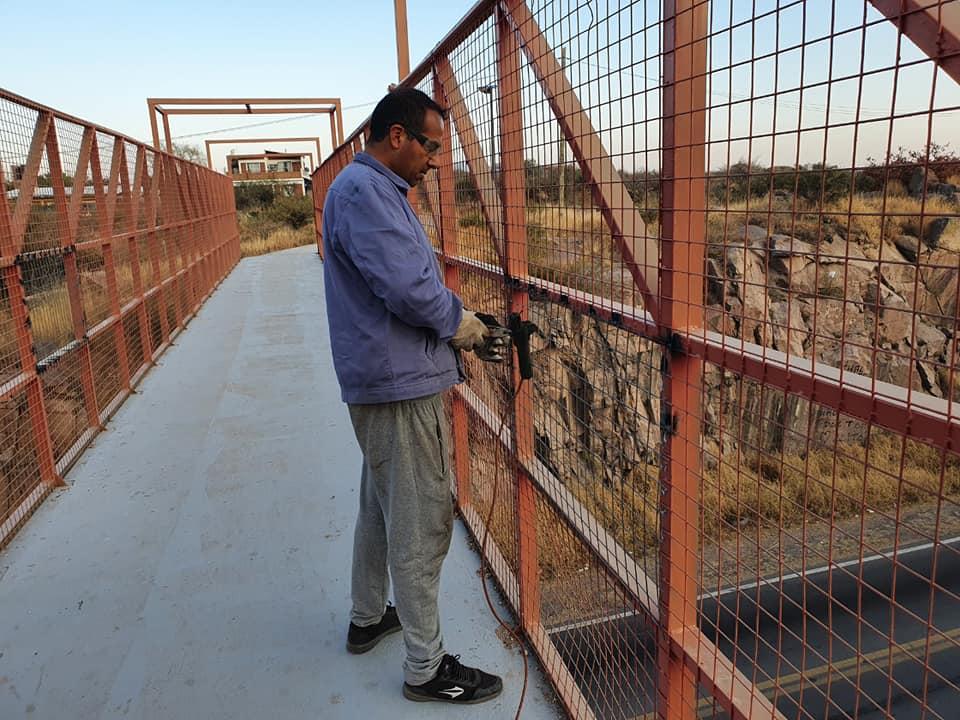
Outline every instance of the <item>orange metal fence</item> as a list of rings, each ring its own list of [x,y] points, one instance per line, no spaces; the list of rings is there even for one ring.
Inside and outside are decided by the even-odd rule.
[[[5,195],[0,207],[0,546],[6,543],[53,487],[61,484],[64,473],[240,257],[232,184],[226,177],[110,131],[0,90],[0,185]]]
[[[541,330],[534,342],[535,379],[515,395],[513,371],[467,359],[469,380],[451,396],[459,509],[478,538],[498,484],[487,555],[492,571],[571,717],[954,718],[960,705],[960,383],[957,379],[960,289],[960,3],[955,0],[628,0],[480,2],[406,80],[450,108],[441,169],[410,196],[435,244],[447,282],[475,309],[530,318]],[[365,143],[361,127],[313,175],[318,229],[326,188]]]

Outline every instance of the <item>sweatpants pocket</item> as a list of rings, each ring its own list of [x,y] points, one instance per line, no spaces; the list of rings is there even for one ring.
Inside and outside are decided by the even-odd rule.
[[[442,408],[438,409],[434,406],[435,427],[438,444],[439,459],[441,475],[446,476],[448,459],[447,454],[448,451],[446,439],[443,432],[444,422],[444,418],[441,418]]]

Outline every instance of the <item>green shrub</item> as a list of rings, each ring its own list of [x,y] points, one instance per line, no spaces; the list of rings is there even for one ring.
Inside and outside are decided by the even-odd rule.
[[[278,223],[287,225],[295,230],[300,228],[313,221],[314,212],[312,200],[310,196],[275,197],[273,204],[264,209],[266,216]]]
[[[248,184],[246,185],[234,185],[236,208],[239,212],[258,209],[269,205],[273,202],[275,195],[273,187],[269,185]]]

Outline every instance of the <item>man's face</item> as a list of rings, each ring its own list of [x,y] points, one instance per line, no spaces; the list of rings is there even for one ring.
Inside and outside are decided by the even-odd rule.
[[[443,134],[443,121],[438,112],[429,109],[425,113],[423,127],[420,140],[403,132],[403,142],[398,150],[396,172],[413,187],[423,180],[428,171],[439,168],[439,155]]]

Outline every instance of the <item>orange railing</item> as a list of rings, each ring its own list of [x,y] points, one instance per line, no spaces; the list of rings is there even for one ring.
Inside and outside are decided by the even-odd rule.
[[[239,258],[239,242],[232,186],[230,179],[126,137],[0,90],[0,186],[6,195],[0,205],[0,459],[0,546],[4,545],[50,491],[61,483],[65,472]]]
[[[517,393],[513,372],[469,360],[469,381],[452,395],[457,500],[465,521],[478,538],[493,506],[486,560],[570,715],[578,718],[841,717],[952,718],[960,701],[960,504],[960,384],[957,379],[960,254],[960,41],[960,2],[953,0],[634,1],[617,3],[481,1],[403,83],[433,95],[451,115],[440,169],[411,198],[436,247],[447,282],[475,309],[530,317],[541,329],[534,345],[535,378]],[[365,143],[362,126],[313,175],[318,229],[327,186]]]

